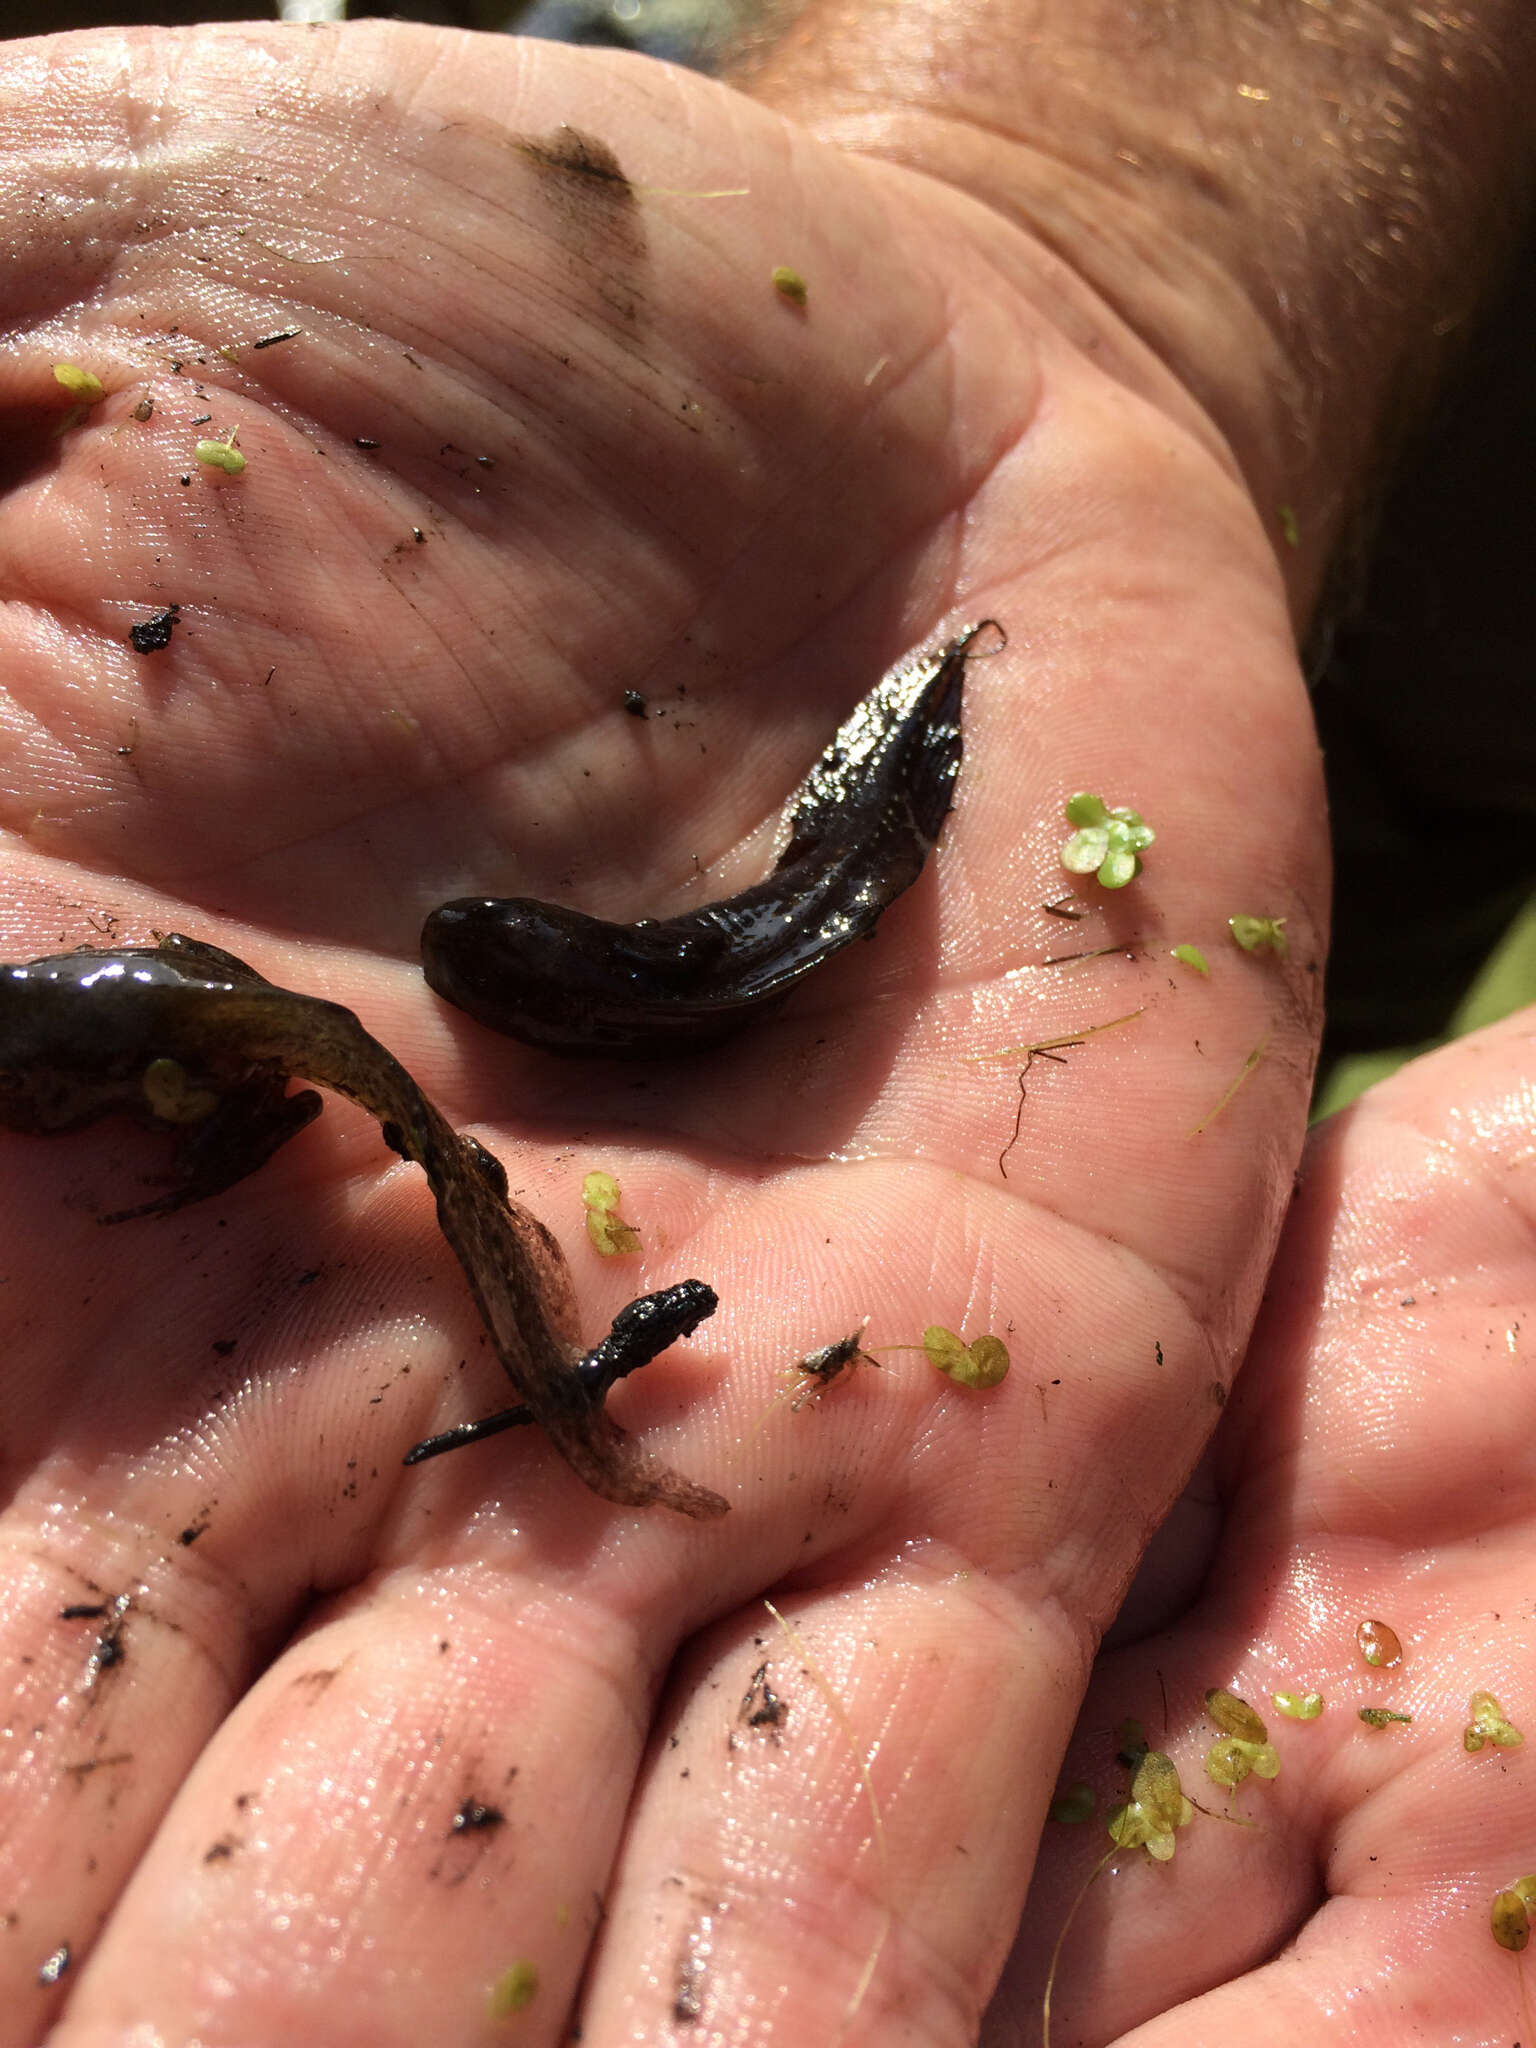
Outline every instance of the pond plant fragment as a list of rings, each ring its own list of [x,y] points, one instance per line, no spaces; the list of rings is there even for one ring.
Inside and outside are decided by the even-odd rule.
[[[637,1254],[641,1247],[640,1233],[617,1214],[621,1197],[619,1185],[614,1177],[603,1171],[592,1171],[583,1178],[582,1194],[587,1232],[591,1242],[601,1256],[608,1257]]]
[[[924,1330],[921,1348],[934,1368],[964,1387],[981,1390],[997,1386],[1009,1371],[1010,1355],[1001,1339],[990,1333],[979,1335],[967,1345],[958,1334],[942,1326],[932,1325]]]
[[[1497,1944],[1512,1952],[1519,1953],[1527,1947],[1530,1939],[1530,1911],[1536,1904],[1536,1873],[1517,1878],[1512,1886],[1500,1890],[1493,1899],[1490,1912],[1490,1929]]]
[[[1136,810],[1126,807],[1109,808],[1100,795],[1081,791],[1070,798],[1065,805],[1065,817],[1076,829],[1060,852],[1061,866],[1072,874],[1093,874],[1103,888],[1114,890],[1124,887],[1142,871],[1141,853],[1154,842],[1155,833]]]
[[[1223,1735],[1207,1752],[1205,1769],[1212,1782],[1233,1790],[1251,1774],[1272,1780],[1280,1770],[1280,1758],[1268,1738],[1264,1721],[1250,1705],[1228,1691],[1217,1688],[1205,1694],[1206,1711]]]
[[[1149,1749],[1142,1752],[1135,1766],[1127,1800],[1110,1809],[1106,1824],[1111,1844],[1090,1872],[1067,1913],[1052,1952],[1042,2002],[1041,2048],[1050,2048],[1052,1995],[1060,1958],[1069,1930],[1089,1890],[1110,1862],[1126,1849],[1145,1848],[1150,1859],[1165,1864],[1175,1853],[1177,1831],[1190,1825],[1196,1808],[1184,1794],[1177,1767],[1167,1755]]]
[[[1283,959],[1288,951],[1288,942],[1283,928],[1287,919],[1238,914],[1229,919],[1229,929],[1234,942],[1243,950],[1250,953],[1268,951]]]
[[[1271,1697],[1276,1710],[1287,1717],[1303,1721],[1316,1720],[1326,1708],[1324,1696],[1315,1692],[1303,1693],[1292,1691],[1274,1692]]]
[[[1463,1746],[1468,1753],[1475,1753],[1489,1745],[1499,1748],[1513,1748],[1523,1744],[1523,1733],[1508,1720],[1499,1702],[1491,1692],[1481,1689],[1472,1693],[1469,1705],[1471,1719],[1463,1732]]]

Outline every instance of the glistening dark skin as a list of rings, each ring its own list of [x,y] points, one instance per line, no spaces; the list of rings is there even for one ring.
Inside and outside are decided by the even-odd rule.
[[[516,1039],[562,1054],[656,1057],[718,1043],[852,941],[869,935],[887,907],[918,878],[950,807],[962,753],[961,706],[966,661],[985,621],[968,627],[936,651],[911,658],[889,671],[849,717],[790,801],[788,842],[769,877],[732,897],[667,920],[614,923],[531,898],[465,898],[442,905],[425,920],[421,942],[425,978],[439,994],[487,1026]]]
[[[629,1305],[603,1343],[582,1359],[573,1282],[557,1242],[532,1214],[509,1200],[504,1168],[483,1146],[455,1132],[402,1066],[340,1005],[277,987],[222,949],[171,934],[154,947],[79,951],[0,968],[0,1128],[42,1136],[76,1129],[107,1115],[128,1113],[176,1135],[173,1183],[163,1196],[103,1220],[164,1213],[223,1191],[256,1169],[318,1114],[322,1103],[312,1088],[288,1095],[290,1077],[316,1080],[378,1118],[387,1143],[426,1172],[444,1233],[523,1406],[450,1437],[466,1442],[522,1419],[536,1420],[592,1491],[624,1506],[660,1503],[701,1519],[727,1511],[719,1495],[643,1457],[601,1406],[607,1387],[713,1312],[714,1294],[696,1281]]]

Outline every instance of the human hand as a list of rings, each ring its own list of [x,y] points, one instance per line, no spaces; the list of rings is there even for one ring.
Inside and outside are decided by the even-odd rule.
[[[1536,1867],[1536,1794],[1532,1781],[1531,1459],[1526,1361],[1531,1335],[1533,1182],[1530,1108],[1536,1013],[1530,1011],[1413,1064],[1313,1133],[1254,1343],[1214,1446],[1209,1573],[1197,1599],[1172,1625],[1100,1657],[1063,1773],[1122,1800],[1125,1778],[1109,1762],[1122,1716],[1140,1717],[1153,1747],[1173,1753],[1187,1794],[1244,1827],[1198,1813],[1165,1867],[1125,1854],[1089,1890],[1065,1940],[1052,2000],[1054,2042],[1192,2048],[1241,2040],[1256,2047],[1528,2038],[1532,2022],[1527,1963],[1494,1944],[1488,1914],[1495,1894]],[[982,2031],[983,2048],[1037,2042],[1050,1954],[1081,1884],[1106,1847],[1102,1802],[1094,1826],[1049,1829],[1020,1943]],[[1278,1778],[1223,1795],[1201,1769],[1216,1732],[1201,1710],[1204,1692],[1219,1685],[1256,1706],[1281,1759]],[[1461,1737],[1473,1691],[1491,1691],[1526,1742],[1467,1754]],[[1394,1668],[1368,1668],[1354,1640],[1365,1618],[1385,1619],[1404,1647]],[[1322,1693],[1322,1716],[1304,1725],[1273,1710],[1273,1690]],[[1372,1705],[1411,1715],[1408,1725],[1362,1726],[1357,1709]]]
[[[11,472],[0,528],[13,602],[4,625],[6,958],[174,927],[227,946],[279,981],[342,1000],[508,1163],[514,1191],[565,1239],[595,1337],[629,1294],[697,1274],[723,1305],[693,1344],[614,1393],[613,1408],[665,1460],[731,1499],[719,1525],[609,1511],[530,1432],[402,1474],[413,1440],[506,1401],[415,1174],[344,1106],[218,1202],[104,1233],[94,1222],[153,1162],[139,1132],[0,1142],[5,1181],[7,1814],[2,2041],[56,2043],[496,2040],[514,1965],[538,1970],[520,2040],[653,2041],[697,2023],[732,2041],[968,2040],[1013,1933],[1039,1825],[1100,1629],[1199,1451],[1249,1329],[1298,1150],[1317,1021],[1326,860],[1314,748],[1272,552],[1222,441],[1155,358],[1042,248],[978,203],[899,169],[846,159],[719,87],[639,62],[422,31],[242,29],[75,37],[3,51]],[[675,1069],[561,1065],[491,1039],[427,995],[413,953],[421,914],[448,895],[511,888],[628,916],[708,899],[764,869],[781,800],[887,661],[944,627],[989,614],[1009,629],[1008,651],[971,667],[960,794],[928,876],[860,946],[731,1048]],[[798,1413],[773,1405],[786,1367],[868,1316],[876,1355],[937,1323],[1006,1337],[1011,1378],[972,1395],[895,1348]],[[1084,788],[1139,809],[1159,833],[1144,877],[1113,899],[1060,874],[1064,799]],[[584,1244],[576,1189],[591,1166],[616,1172],[645,1257],[605,1264]],[[1003,1179],[1024,1058],[972,1058],[1137,1018],[1034,1071]],[[1238,954],[1224,935],[1233,911],[1285,916],[1289,956]],[[54,362],[93,369],[109,396],[62,435]],[[201,469],[192,445],[236,432],[249,466],[237,479]],[[129,626],[179,605],[168,649],[133,653]],[[810,283],[803,313],[768,283],[783,262]],[[1169,959],[1179,941],[1205,949],[1207,980]],[[1093,914],[1067,925],[1040,906],[1071,894]]]

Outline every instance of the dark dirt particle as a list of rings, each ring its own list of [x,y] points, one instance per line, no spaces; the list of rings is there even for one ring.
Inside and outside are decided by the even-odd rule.
[[[748,1727],[777,1729],[786,1711],[784,1702],[773,1690],[767,1680],[767,1663],[763,1662],[755,1671],[742,1701],[741,1717]]]
[[[499,1808],[484,1803],[471,1796],[465,1798],[450,1823],[450,1834],[456,1834],[494,1830],[505,1824],[505,1815]]]
[[[179,620],[179,606],[173,605],[162,612],[132,626],[128,637],[134,652],[145,655],[164,650],[170,644],[172,633]]]

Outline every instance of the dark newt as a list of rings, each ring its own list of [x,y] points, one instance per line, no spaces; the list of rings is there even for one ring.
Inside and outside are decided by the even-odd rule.
[[[428,916],[420,939],[426,979],[436,992],[489,1028],[561,1054],[657,1057],[720,1042],[833,954],[871,932],[884,910],[918,878],[950,807],[962,754],[961,703],[966,663],[975,637],[994,621],[981,621],[940,647],[892,668],[853,712],[795,793],[787,810],[788,842],[769,877],[736,895],[669,919],[616,924],[534,899],[465,898],[441,905]]]
[[[505,1170],[486,1148],[454,1131],[397,1060],[342,1005],[277,987],[222,949],[172,934],[153,947],[79,951],[0,968],[0,1128],[39,1135],[70,1131],[109,1114],[128,1112],[176,1135],[175,1184],[159,1198],[102,1219],[110,1223],[174,1209],[221,1192],[254,1171],[321,1111],[314,1089],[287,1094],[290,1077],[313,1080],[355,1102],[377,1119],[388,1145],[423,1168],[435,1197],[438,1219],[523,1408],[449,1434],[458,1443],[532,1416],[592,1491],[623,1505],[663,1504],[700,1519],[723,1514],[729,1504],[709,1490],[644,1458],[601,1406],[608,1386],[714,1311],[715,1296],[693,1281],[629,1305],[602,1344],[583,1358],[573,1284],[558,1242],[532,1214],[509,1200]]]

